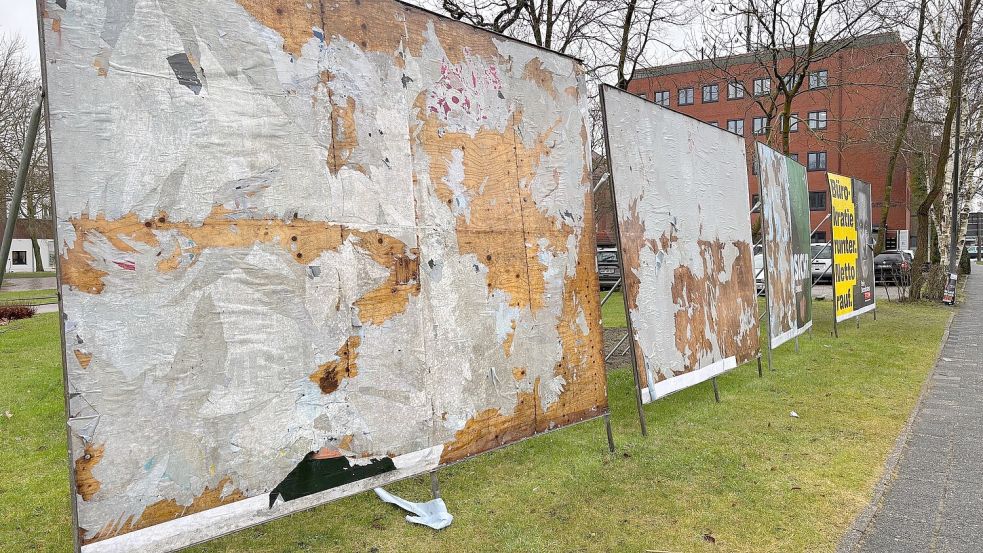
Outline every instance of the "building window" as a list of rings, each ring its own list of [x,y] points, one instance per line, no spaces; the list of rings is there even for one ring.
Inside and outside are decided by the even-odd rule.
[[[744,88],[742,84],[738,81],[733,81],[728,84],[728,93],[727,95],[728,99],[739,99],[744,97]]]
[[[752,134],[757,135],[766,135],[768,132],[768,124],[767,117],[754,117],[752,123]]]
[[[827,152],[808,152],[807,169],[810,171],[822,171],[827,169]]]
[[[716,121],[708,121],[707,123],[711,125],[712,126],[720,128],[719,127],[719,123]]]
[[[658,91],[654,93],[654,102],[661,105],[665,107],[669,107],[670,101],[669,91],[665,90],[666,91]]]
[[[694,102],[694,90],[691,86],[690,88],[682,88],[678,90],[678,105],[682,106],[685,105],[692,105]]]
[[[788,121],[789,125],[789,131],[790,133],[798,131],[799,118],[797,113],[791,113]]]
[[[799,160],[799,155],[796,153],[791,153],[793,154],[789,154],[789,156],[793,161],[798,162]]]
[[[825,231],[817,231],[813,233],[813,241],[821,243],[826,243],[827,239],[826,236],[827,236]]]
[[[11,254],[12,261],[12,265],[27,265],[27,251],[12,251]]]
[[[751,198],[752,213],[759,213],[760,211],[759,198],[759,194],[753,194]]]
[[[819,70],[809,74],[809,88],[812,89],[826,88],[828,85],[828,70]]]
[[[755,155],[752,161],[752,175],[757,175],[759,174],[760,166],[759,160],[756,155]]]
[[[827,111],[817,111],[808,113],[808,124],[810,129],[819,130],[827,128]]]
[[[771,88],[771,82],[769,78],[760,78],[758,79],[754,79],[753,84],[753,92],[755,96],[759,96],[766,95],[770,94]]]
[[[708,103],[717,102],[719,98],[719,86],[716,84],[711,84],[702,86],[702,103]]]
[[[796,74],[792,73],[784,76],[783,79],[784,84],[787,91],[791,91],[794,87],[796,83],[797,78]]]
[[[727,123],[727,130],[735,134],[743,136],[744,134],[744,119],[738,119],[736,120],[729,120]]]
[[[809,191],[809,206],[811,211],[826,211],[827,207],[827,193],[824,191]]]

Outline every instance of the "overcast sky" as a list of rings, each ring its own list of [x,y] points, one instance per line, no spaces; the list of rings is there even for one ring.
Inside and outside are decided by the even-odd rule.
[[[37,34],[37,21],[35,0],[0,0],[0,39],[8,39],[14,36],[20,36],[25,46],[25,54],[34,66],[40,69],[40,63],[39,46]]]

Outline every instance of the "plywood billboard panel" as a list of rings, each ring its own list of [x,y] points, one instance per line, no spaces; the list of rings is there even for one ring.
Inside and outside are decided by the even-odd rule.
[[[641,375],[642,399],[646,402],[707,379],[759,355],[758,319],[752,259],[746,162],[742,138],[613,88],[603,87],[602,100],[623,268],[625,298],[636,361]]]
[[[811,303],[810,228],[807,184],[805,170],[801,165],[762,143],[757,143],[756,148],[759,165],[759,180],[762,202],[762,231],[764,238],[767,273],[770,340],[770,347],[775,348],[811,328]]]
[[[75,500],[80,542],[85,550],[170,550],[405,477],[607,411],[595,269],[584,80],[576,61],[387,0],[155,2],[78,0],[46,3],[42,18],[60,258]]]

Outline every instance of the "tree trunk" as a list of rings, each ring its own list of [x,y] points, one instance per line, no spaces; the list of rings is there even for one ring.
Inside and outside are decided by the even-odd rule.
[[[42,272],[45,270],[43,264],[43,259],[41,255],[39,244],[37,239],[32,233],[31,237],[30,237],[35,268],[34,270],[37,272]]]
[[[929,252],[934,227],[930,222],[928,213],[922,214],[919,210],[916,214],[916,227],[918,231],[918,240],[912,267],[912,276],[909,300],[916,300],[920,298],[920,292],[924,282],[923,270],[929,259]],[[927,176],[926,155],[921,152],[915,152],[912,172],[911,192],[913,202],[922,202],[927,194]]]
[[[619,89],[626,90],[632,76],[630,75],[625,75],[625,68],[627,64],[628,51],[630,38],[630,33],[637,1],[635,0],[629,0],[626,10],[625,18],[623,24],[617,71],[618,71],[618,79],[617,86]]]
[[[914,101],[925,60],[921,53],[921,43],[924,31],[927,7],[927,0],[922,0],[920,4],[918,26],[915,45],[915,64],[907,95],[905,107],[888,163],[883,200],[880,217],[880,223],[875,253],[881,253],[885,246],[895,170],[913,110]]]
[[[957,108],[961,101],[965,67],[965,53],[967,38],[971,32],[973,23],[973,0],[962,0],[962,11],[960,24],[957,28],[953,53],[952,78],[948,94],[948,101],[940,139],[941,140],[931,185],[926,196],[918,207],[917,214],[919,229],[927,227],[929,212],[945,185],[946,166],[950,156],[953,126]],[[916,251],[914,262],[916,269],[925,265],[926,255],[925,248],[920,247]],[[915,286],[915,279],[913,279],[912,298],[917,299],[921,297],[921,289]],[[915,276],[922,285],[919,270],[915,270]],[[925,227],[921,226],[924,221]]]

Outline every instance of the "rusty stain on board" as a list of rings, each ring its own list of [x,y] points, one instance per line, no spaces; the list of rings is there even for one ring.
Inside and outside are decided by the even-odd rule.
[[[230,477],[224,477],[218,481],[214,487],[206,487],[202,493],[194,498],[190,504],[184,506],[173,499],[160,500],[148,506],[137,516],[129,516],[108,523],[90,537],[85,538],[83,543],[88,544],[100,541],[116,535],[123,534],[176,519],[180,517],[193,514],[244,499],[245,495],[238,490],[225,491],[231,483]]]
[[[360,343],[360,338],[352,335],[335,354],[339,359],[328,362],[319,366],[317,371],[310,375],[310,379],[317,384],[323,393],[329,394],[337,390],[342,380],[346,378],[352,378],[358,375],[357,364],[357,349]]]
[[[101,483],[92,474],[93,469],[101,460],[105,449],[104,445],[91,444],[86,444],[82,456],[75,460],[75,485],[78,493],[84,501],[88,501],[101,487]]]

